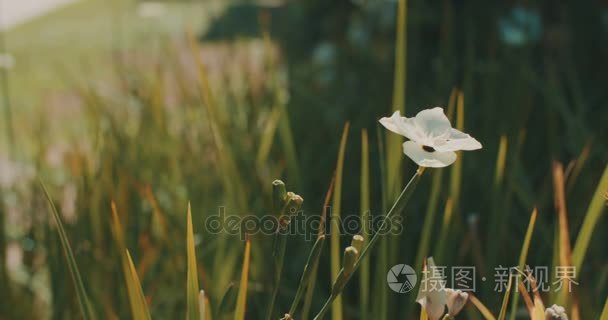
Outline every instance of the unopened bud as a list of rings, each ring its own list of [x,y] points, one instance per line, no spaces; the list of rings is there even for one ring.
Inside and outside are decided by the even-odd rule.
[[[564,308],[555,304],[545,310],[545,320],[568,320],[568,317],[566,313]]]
[[[450,289],[446,289],[447,297],[447,301],[448,315],[453,317],[457,315],[462,309],[466,303],[468,299],[468,293],[458,290]]]
[[[364,237],[360,235],[354,235],[351,242],[351,246],[355,248],[359,253],[362,251],[364,242]]]
[[[286,203],[284,207],[281,211],[280,220],[282,226],[287,226],[290,222],[291,218],[290,216],[295,214],[299,210],[302,205],[304,201],[302,197],[292,192],[287,192],[287,199]]]
[[[272,186],[273,190],[272,189],[273,197],[273,208],[274,212],[280,212],[281,209],[285,206],[287,199],[287,194],[285,185],[283,181],[279,180],[275,180],[272,182]]]
[[[354,269],[354,265],[359,255],[359,251],[354,247],[353,246],[349,246],[344,250],[343,265],[344,273],[348,274],[352,273],[353,269]]]

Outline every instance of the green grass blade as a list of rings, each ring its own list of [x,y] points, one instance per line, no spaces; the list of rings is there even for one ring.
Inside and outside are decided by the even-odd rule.
[[[399,0],[398,4],[397,15],[396,38],[393,92],[392,105],[392,111],[398,110],[405,114],[406,71],[407,37],[407,0]],[[386,136],[386,170],[392,174],[387,176],[387,189],[388,197],[392,200],[396,198],[400,191],[402,183],[401,176],[403,159],[401,143],[401,137],[387,131]]]
[[[604,198],[604,193],[606,193],[608,189],[608,165],[607,165],[599,182],[586,213],[583,223],[575,243],[572,255],[572,260],[575,267],[578,271],[582,267],[588,246],[595,228],[596,227],[601,216],[606,207],[606,201]]]
[[[415,268],[421,268],[425,257],[429,256],[428,252],[429,250],[431,237],[433,234],[433,227],[435,224],[435,217],[437,209],[437,205],[439,202],[439,195],[441,190],[442,182],[443,170],[439,169],[435,169],[432,173],[433,177],[432,179],[431,192],[429,197],[427,210],[425,216],[420,243],[418,247]]]
[[[317,265],[321,255],[325,238],[325,235],[320,235],[317,239],[314,244],[309,255],[300,280],[297,291],[289,311],[289,314],[293,317],[296,309],[303,294],[305,289],[309,283],[313,272],[314,266]]]
[[[518,269],[520,272],[524,272],[526,262],[534,228],[537,216],[537,210],[538,209],[534,208],[529,223],[522,246],[518,263]],[[519,295],[516,290],[514,293],[512,305],[511,309],[510,320],[515,320],[516,316],[519,299]]]
[[[198,273],[194,240],[192,220],[191,207],[189,202],[188,206],[187,219],[187,307],[186,320],[198,320],[200,312],[199,299],[199,292]]]
[[[331,226],[330,240],[331,248],[331,275],[332,281],[335,281],[341,268],[341,264],[340,260],[341,256],[340,245],[340,226],[338,219],[341,213],[341,201],[343,172],[343,168],[346,144],[349,130],[349,123],[347,122],[344,127],[341,139],[336,167],[336,176],[335,180],[332,204],[332,217],[336,217],[330,220]],[[337,320],[342,320],[342,298],[337,298],[332,305],[332,319]]]
[[[238,294],[238,289],[235,287],[234,283],[230,283],[228,287],[222,297],[214,315],[214,318],[219,319],[229,318],[229,315],[233,315],[233,313],[236,307],[236,302]]]
[[[40,179],[39,182],[50,207],[53,218],[56,224],[65,258],[67,262],[69,272],[74,284],[80,308],[82,313],[83,319],[87,320],[96,318],[86,292],[75,258],[66,233],[57,210],[52,200],[44,183]]]
[[[318,259],[314,264],[313,262],[310,278],[307,285],[307,289],[305,298],[302,310],[302,319],[309,319],[310,309],[312,303],[318,271],[319,261]],[[326,237],[325,233],[324,226],[326,219],[328,207],[331,199],[334,188],[335,178],[335,174],[334,174],[327,190],[323,204],[321,217],[320,222],[320,227],[318,237]]]
[[[362,226],[361,233],[364,238],[364,242],[363,246],[367,245],[370,236],[369,223],[371,217],[370,198],[369,153],[369,146],[367,130],[363,129],[361,133],[361,162],[360,203],[361,225]],[[360,280],[360,297],[361,315],[364,319],[368,316],[369,310],[368,310],[370,286],[370,262],[368,256],[361,261]]]
[[[260,143],[256,157],[257,167],[263,167],[267,160],[273,143],[277,126],[281,117],[281,108],[275,107],[272,111],[265,125],[260,138]]]
[[[279,137],[285,154],[288,172],[294,185],[299,186],[301,182],[299,166],[298,162],[298,158],[296,154],[296,146],[295,141],[293,135],[293,131],[291,127],[288,113],[285,104],[281,102],[280,106],[281,110],[280,115],[280,119],[278,125]]]
[[[245,245],[243,265],[240,280],[235,312],[234,316],[234,320],[244,320],[245,318],[246,304],[247,300],[248,280],[249,275],[250,261],[251,241],[247,238]]]
[[[503,299],[502,304],[499,315],[497,319],[500,320],[504,320],[506,316],[509,299],[511,293],[511,289],[513,284],[513,275],[512,277],[510,274],[508,283]]]
[[[502,183],[504,179],[505,168],[507,151],[508,141],[506,135],[501,135],[499,145],[499,149],[496,161],[495,175],[494,182],[494,187],[496,191]]]
[[[445,255],[445,250],[450,226],[452,222],[453,212],[452,208],[453,208],[451,199],[448,198],[445,205],[441,228],[440,230],[439,237],[435,250],[438,261],[444,261],[443,259]]]
[[[453,209],[457,215],[459,211],[460,196],[462,182],[462,165],[463,161],[462,156],[462,152],[458,152],[458,156],[460,159],[453,164],[451,169],[450,184],[450,198],[452,199]],[[457,96],[456,109],[456,129],[460,130],[464,130],[464,96],[462,92],[459,92]]]
[[[196,39],[190,34],[188,39],[191,51],[196,65],[201,99],[206,109],[211,133],[216,150],[217,148],[218,164],[222,172],[223,184],[227,194],[233,198],[238,209],[246,208],[245,192],[242,189],[245,184],[241,181],[238,169],[233,152],[226,138],[227,136],[225,126],[219,113],[221,109],[218,106],[210,85],[206,69],[202,61],[200,54],[200,47]]]

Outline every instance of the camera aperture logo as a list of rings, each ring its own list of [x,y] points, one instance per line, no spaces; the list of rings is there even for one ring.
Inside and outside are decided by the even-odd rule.
[[[387,274],[387,283],[390,288],[394,291],[398,293],[406,293],[410,291],[415,287],[417,280],[417,276],[415,270],[411,266],[404,264],[399,264],[392,267]]]

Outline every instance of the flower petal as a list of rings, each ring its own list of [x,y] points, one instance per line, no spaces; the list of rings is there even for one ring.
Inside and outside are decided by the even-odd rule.
[[[453,128],[449,130],[450,135],[448,140],[444,143],[435,143],[434,147],[437,151],[442,152],[465,150],[467,151],[481,149],[482,147],[481,143],[474,138],[469,135],[458,130]]]
[[[446,282],[445,279],[439,278],[434,274],[437,267],[435,265],[433,257],[429,257],[425,266],[416,302],[420,304],[425,310],[430,320],[439,320],[444,314],[447,301],[447,294],[445,286]]]
[[[424,137],[424,134],[422,130],[416,126],[413,118],[408,118],[400,116],[400,111],[396,111],[389,117],[382,117],[379,121],[385,128],[391,131],[406,137],[407,139],[418,141]]]
[[[436,137],[444,135],[451,129],[451,125],[448,119],[445,115],[442,108],[438,107],[434,107],[436,108],[422,110],[417,114],[415,118],[415,122],[426,134],[426,136],[432,137]]]
[[[462,309],[466,303],[468,298],[468,293],[448,288],[446,289],[447,297],[447,302],[448,314],[454,318]]]
[[[425,167],[436,167],[436,168],[449,166],[451,164],[455,161],[457,157],[455,153],[450,151],[446,152],[441,152],[437,151],[433,152],[428,152],[423,149],[421,145],[416,143],[412,141],[407,141],[403,143],[403,151],[405,155],[406,155],[420,166]]]

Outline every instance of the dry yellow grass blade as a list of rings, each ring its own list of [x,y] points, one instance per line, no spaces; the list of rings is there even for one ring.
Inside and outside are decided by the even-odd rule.
[[[523,282],[518,282],[518,287],[521,294],[526,305],[526,307],[530,315],[534,314],[533,313],[534,307],[534,303],[531,298]]]
[[[187,307],[186,320],[198,320],[200,316],[200,308],[198,299],[199,297],[199,293],[198,272],[196,258],[195,246],[193,232],[191,208],[190,203],[188,203],[187,222],[187,299]]]
[[[603,310],[601,314],[599,319],[602,320],[608,320],[608,296],[604,304]]]
[[[137,273],[129,253],[125,245],[123,231],[117,211],[116,204],[113,202],[111,203],[112,219],[111,229],[116,243],[121,254],[121,264],[125,278],[125,282],[132,313],[134,319],[150,319],[150,316],[148,308]]]
[[[251,240],[247,239],[245,244],[244,257],[242,271],[240,280],[235,312],[234,316],[234,320],[244,320],[245,318],[246,305],[247,299],[248,281],[250,262]]]
[[[128,282],[133,290],[133,296],[129,298],[132,299],[132,310],[134,319],[146,319],[150,320],[151,318],[147,304],[138,276],[128,249],[125,250],[128,267],[128,272],[126,281]]]
[[[552,165],[555,206],[558,215],[559,227],[559,260],[560,266],[572,266],[572,256],[570,240],[565,193],[565,188],[564,171],[563,166],[560,162],[554,161]],[[558,294],[556,303],[559,305],[565,305],[570,290],[561,290]],[[575,279],[566,279],[563,281],[570,281]]]
[[[428,316],[425,309],[423,308],[421,308],[420,314],[420,318],[418,319],[423,320],[428,320]]]
[[[489,309],[474,295],[471,293],[469,293],[469,300],[477,309],[484,317],[487,320],[496,320],[496,319]]]
[[[212,313],[209,301],[203,290],[200,290],[198,298],[200,309],[200,320],[212,320]]]

